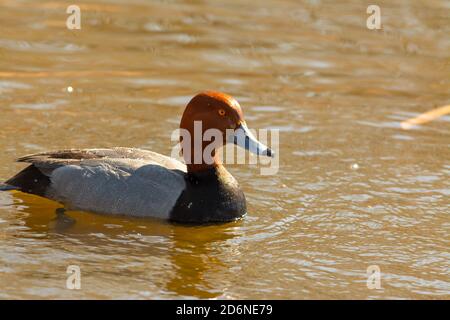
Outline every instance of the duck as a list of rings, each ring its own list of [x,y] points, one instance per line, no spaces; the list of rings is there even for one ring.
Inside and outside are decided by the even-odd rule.
[[[214,91],[203,91],[194,96],[186,106],[180,121],[180,148],[184,163],[174,158],[143,149],[122,147],[91,149],[70,149],[32,154],[21,157],[16,161],[30,164],[1,185],[3,190],[15,190],[47,198],[61,203],[65,209],[134,217],[149,217],[184,223],[217,223],[233,221],[242,218],[247,212],[246,198],[236,179],[226,170],[217,154],[217,149],[230,142],[257,155],[274,157],[274,152],[268,147],[257,140],[247,126],[242,109],[236,99],[225,93]],[[212,131],[217,134],[212,140],[204,139],[204,135]]]

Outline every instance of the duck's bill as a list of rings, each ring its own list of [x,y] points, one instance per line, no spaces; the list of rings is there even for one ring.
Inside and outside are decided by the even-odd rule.
[[[257,155],[262,155],[271,157],[275,156],[273,151],[265,145],[258,141],[252,133],[248,128],[245,122],[243,122],[234,130],[234,134],[230,138],[231,142]]]

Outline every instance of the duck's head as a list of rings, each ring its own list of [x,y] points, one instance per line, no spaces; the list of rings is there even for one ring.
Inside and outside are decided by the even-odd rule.
[[[202,170],[218,165],[219,161],[215,155],[215,149],[229,142],[240,146],[257,155],[274,156],[273,152],[266,146],[258,141],[248,128],[245,121],[242,110],[238,102],[231,96],[223,93],[212,91],[207,91],[198,94],[190,101],[186,107],[181,120],[180,125],[181,132],[180,139],[183,156],[190,172]]]

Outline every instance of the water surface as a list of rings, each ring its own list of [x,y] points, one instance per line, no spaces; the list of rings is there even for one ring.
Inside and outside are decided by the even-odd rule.
[[[195,93],[209,88],[226,92],[240,100],[249,125],[254,128],[276,128],[280,130],[280,167],[277,176],[262,176],[257,166],[233,165],[228,169],[238,179],[248,198],[248,215],[241,221],[220,225],[192,227],[158,221],[104,216],[86,212],[68,212],[68,221],[55,220],[58,203],[17,192],[0,192],[0,298],[279,298],[296,299],[327,298],[450,298],[449,214],[450,210],[450,117],[443,117],[413,130],[402,130],[399,122],[450,102],[450,7],[448,1],[380,1],[383,30],[366,29],[366,5],[358,1],[259,1],[257,5],[242,1],[200,1],[77,1],[82,11],[82,30],[70,31],[65,27],[66,9],[73,1],[0,1],[0,181],[8,178],[24,166],[13,161],[25,154],[70,147],[81,148],[123,146],[138,147],[171,154],[170,134],[176,129],[185,104]],[[79,265],[82,273],[82,290],[66,290],[67,265]],[[368,266],[380,266],[382,289],[370,290],[366,285]]]

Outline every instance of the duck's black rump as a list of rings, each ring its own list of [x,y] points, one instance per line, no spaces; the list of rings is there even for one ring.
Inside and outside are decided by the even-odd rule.
[[[11,190],[16,189],[21,191],[27,193],[35,194],[44,197],[51,183],[50,178],[44,174],[37,168],[33,165],[30,165],[5,182],[3,185],[0,185],[0,190]]]

